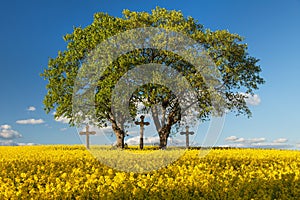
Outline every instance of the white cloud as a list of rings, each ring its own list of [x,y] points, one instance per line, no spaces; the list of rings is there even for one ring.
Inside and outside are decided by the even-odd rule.
[[[12,140],[14,139],[22,137],[22,135],[17,131],[13,130],[11,126],[6,124],[0,126],[0,146],[26,146],[37,145],[34,143],[18,143]]]
[[[229,144],[219,145],[219,147],[229,147],[240,148],[244,148],[248,147],[244,144],[239,143],[235,143],[233,144]]]
[[[253,147],[264,148],[280,148],[278,149],[285,148],[292,148],[293,146],[293,145],[285,143],[277,143],[271,142],[273,143],[260,143],[252,144]]]
[[[235,136],[232,136],[225,138],[225,142],[226,141],[237,143],[247,143],[249,144],[253,143],[257,143],[266,141],[266,139],[264,138],[251,138],[247,139],[243,138],[244,137],[239,138]]]
[[[290,144],[284,143],[269,143],[263,142],[261,143],[254,143],[250,144],[246,143],[235,143],[223,145],[220,146],[223,147],[228,147],[245,148],[272,148],[281,149],[292,148],[295,146]]]
[[[225,141],[236,141],[238,138],[235,136],[230,136],[226,138],[225,137]]]
[[[61,128],[60,131],[66,131],[68,129],[66,128]]]
[[[264,142],[267,140],[264,138],[252,138],[245,141],[249,142],[247,143],[257,143]]]
[[[137,131],[128,131],[126,132],[128,136],[138,135],[140,133]]]
[[[0,140],[0,146],[18,146],[18,144],[12,140]]]
[[[69,122],[69,119],[65,117],[59,117],[54,119],[56,120],[54,121],[60,122],[66,124],[70,123]]]
[[[275,143],[285,143],[289,140],[285,138],[279,138],[277,139],[276,139],[272,142]]]
[[[152,145],[159,144],[160,141],[158,136],[153,136],[151,137],[145,137],[144,140],[144,144],[147,145]],[[177,145],[185,146],[185,141],[178,139],[170,138],[169,136],[168,141],[168,145],[172,146]],[[124,141],[129,145],[138,145],[140,142],[140,137],[138,136],[134,137],[133,137],[126,140]]]
[[[2,129],[11,129],[11,126],[6,124],[2,125],[0,127]]]
[[[231,143],[229,144],[222,145],[222,147],[228,147],[247,148],[277,148],[282,149],[291,148],[295,146],[293,145],[285,143],[288,141],[286,138],[279,138],[275,140],[272,142],[266,142],[266,139],[264,138],[251,138],[247,139],[240,137],[242,138],[239,138],[235,136],[231,136],[224,139],[227,141]]]
[[[125,143],[127,143],[129,145],[138,145],[140,142],[140,137],[138,136],[134,137],[133,137],[126,140]],[[154,144],[159,143],[159,138],[157,137],[147,137],[145,138],[144,139],[144,144]]]
[[[32,146],[37,145],[39,144],[33,143],[17,143],[17,146]]]
[[[173,146],[184,146],[186,145],[186,141],[184,140],[177,139],[169,137],[168,140],[168,145]],[[193,146],[198,144],[194,141],[190,141],[190,144],[188,145]]]
[[[244,93],[240,93],[246,97],[245,100],[248,105],[256,106],[260,104],[261,103],[261,99],[260,99],[259,95],[255,94],[253,95]]]
[[[16,131],[10,128],[12,127],[6,124],[5,125],[1,125],[0,134],[0,138],[3,139],[13,139],[22,137],[22,135]]]
[[[36,124],[40,124],[44,123],[44,120],[42,119],[26,119],[24,120],[17,120],[16,123],[19,124],[34,124],[32,125]]]
[[[30,106],[26,109],[29,111],[35,111],[37,109],[33,106]]]
[[[0,146],[29,146],[38,145],[34,143],[17,143],[12,140],[0,140]]]
[[[68,124],[70,120],[68,118],[61,116],[60,117],[56,117],[55,120],[56,121],[64,124]],[[56,111],[55,111],[51,114],[54,115],[56,114]]]
[[[238,143],[242,143],[246,142],[246,139],[242,138],[238,138],[234,141],[232,142]]]

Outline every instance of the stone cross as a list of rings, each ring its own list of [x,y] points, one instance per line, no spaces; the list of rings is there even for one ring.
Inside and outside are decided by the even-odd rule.
[[[143,149],[143,144],[144,130],[144,125],[148,126],[150,123],[148,122],[144,122],[144,117],[143,114],[140,118],[141,120],[140,122],[136,121],[135,124],[140,126],[140,149]]]
[[[189,126],[186,126],[186,131],[184,132],[180,132],[181,135],[186,135],[186,148],[189,148],[189,135],[193,135],[195,133],[193,132],[189,132]]]
[[[89,135],[94,135],[97,133],[95,131],[91,131],[90,133],[89,129],[89,125],[86,125],[86,131],[85,132],[83,131],[80,132],[80,135],[86,135],[86,146],[88,150],[89,148]]]

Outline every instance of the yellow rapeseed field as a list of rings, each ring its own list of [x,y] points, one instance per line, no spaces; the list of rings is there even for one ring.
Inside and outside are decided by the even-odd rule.
[[[168,166],[149,173],[138,173],[117,171],[103,164],[89,153],[83,146],[67,146],[59,145],[55,146],[0,147],[0,199],[129,199],[210,199],[261,199],[300,199],[300,151],[243,149],[211,150],[206,157],[199,157],[199,150],[189,150],[178,160]],[[138,153],[138,150],[126,150]]]

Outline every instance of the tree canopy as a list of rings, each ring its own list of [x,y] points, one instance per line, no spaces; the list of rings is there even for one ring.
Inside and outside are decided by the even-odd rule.
[[[57,57],[49,59],[48,68],[41,74],[48,82],[47,87],[47,93],[44,99],[45,110],[48,114],[52,109],[56,111],[55,117],[69,117],[71,126],[76,124],[76,117],[73,111],[74,88],[76,83],[85,82],[85,77],[78,76],[79,72],[87,61],[87,57],[102,43],[119,34],[135,29],[151,27],[179,33],[200,44],[216,67],[220,76],[220,87],[214,88],[224,100],[223,110],[236,112],[237,115],[244,114],[250,118],[251,112],[245,100],[247,96],[242,93],[253,94],[264,81],[260,76],[261,69],[258,63],[258,59],[249,55],[247,51],[247,44],[243,43],[243,38],[226,30],[219,30],[213,31],[206,28],[192,17],[184,17],[181,11],[169,10],[157,7],[151,13],[123,10],[123,17],[116,17],[103,13],[94,13],[94,21],[86,27],[76,27],[73,32],[64,36],[67,46],[66,50],[58,52]],[[112,99],[116,85],[128,72],[138,66],[148,66],[152,63],[168,66],[185,77],[196,96],[198,110],[197,119],[201,120],[206,119],[212,114],[212,96],[202,74],[197,73],[195,66],[183,57],[166,49],[140,47],[140,48],[124,53],[114,60],[101,72],[101,76],[96,76],[93,102],[86,101],[96,109],[92,117],[99,127],[111,125],[117,137],[117,143],[118,147],[124,147],[125,124],[133,119],[138,111],[138,105],[142,102],[145,112],[151,113],[160,139],[160,147],[165,149],[171,128],[183,122],[182,111],[179,101],[179,96],[169,88],[159,84],[151,83],[146,83],[135,89],[128,100],[131,118],[125,117],[123,112],[114,112]],[[155,74],[152,78],[164,80],[164,73],[170,77],[175,76],[173,70]],[[92,78],[94,74],[100,73],[96,68],[87,77]],[[114,51],[111,49],[106,49],[102,54]],[[136,40],[141,35],[132,35]],[[175,41],[179,44],[185,41]],[[119,45],[114,48],[123,48]],[[130,86],[129,78],[126,80]],[[188,101],[189,97],[184,99]]]

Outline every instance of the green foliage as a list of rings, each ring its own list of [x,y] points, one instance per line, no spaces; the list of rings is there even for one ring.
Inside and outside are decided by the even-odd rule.
[[[247,44],[243,43],[243,38],[237,34],[233,34],[226,30],[221,30],[213,31],[206,29],[194,19],[191,17],[184,17],[180,11],[170,10],[158,7],[150,13],[144,12],[133,12],[125,9],[121,18],[115,17],[102,13],[95,13],[93,23],[84,28],[76,27],[73,32],[64,36],[64,39],[67,43],[67,48],[64,52],[59,51],[57,57],[49,60],[48,67],[41,75],[48,81],[47,88],[48,92],[44,99],[45,110],[48,114],[52,110],[56,110],[56,117],[63,116],[70,119],[70,124],[74,125],[75,117],[72,111],[72,97],[74,90],[74,83],[79,70],[87,55],[102,42],[119,33],[136,28],[147,27],[157,27],[179,32],[200,43],[205,49],[216,64],[222,76],[222,88],[221,93],[226,102],[226,110],[235,111],[239,114],[245,114],[251,117],[251,113],[245,102],[245,96],[241,95],[241,91],[252,94],[264,81],[259,75],[262,68],[257,64],[259,60],[247,54]],[[102,77],[98,82],[97,89],[95,96],[96,114],[96,119],[99,123],[99,127],[104,126],[108,123],[117,120],[111,111],[111,102],[112,90],[117,82],[128,70],[133,69],[136,65],[152,63],[164,64],[177,70],[184,75],[193,87],[195,91],[205,91],[205,85],[203,81],[203,77],[194,74],[194,69],[192,65],[174,53],[162,50],[152,49],[138,49],[121,56],[117,60],[110,64]],[[174,118],[173,111],[178,111],[176,104],[176,99],[167,88],[154,85],[145,85],[135,92],[131,100],[131,113],[134,117],[137,111],[135,106],[137,101],[142,101],[148,108],[159,102],[169,108],[169,117]],[[211,114],[211,110],[208,109],[211,105],[209,93],[206,93],[199,98],[199,106],[203,112],[199,115],[200,120],[206,118]],[[176,121],[170,125],[175,125]]]

